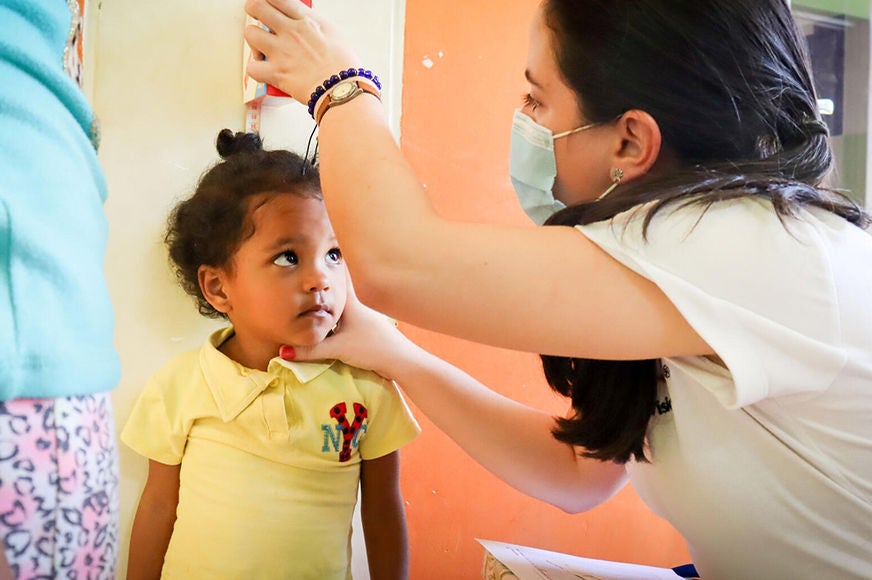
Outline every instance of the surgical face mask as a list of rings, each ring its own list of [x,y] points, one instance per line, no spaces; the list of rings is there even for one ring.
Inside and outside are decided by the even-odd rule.
[[[554,140],[591,128],[598,124],[590,124],[553,135],[549,129],[538,124],[519,109],[514,114],[512,129],[510,163],[510,176],[514,189],[522,207],[528,216],[538,225],[542,225],[548,217],[567,206],[555,198],[552,191],[557,173],[556,160],[554,150]]]

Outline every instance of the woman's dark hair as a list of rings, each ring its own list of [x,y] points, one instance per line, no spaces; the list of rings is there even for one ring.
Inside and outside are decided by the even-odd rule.
[[[193,195],[176,206],[170,214],[164,238],[168,248],[171,265],[182,288],[195,299],[200,313],[210,318],[227,318],[224,314],[215,310],[202,294],[198,279],[199,266],[227,267],[240,244],[255,232],[249,216],[255,208],[251,207],[250,198],[264,194],[268,197],[258,200],[263,203],[275,195],[288,194],[321,199],[319,172],[309,161],[288,150],[264,150],[259,136],[252,133],[234,133],[227,128],[218,133],[216,146],[222,160],[206,171],[201,178]]]
[[[861,227],[869,226],[869,216],[845,195],[822,186],[833,164],[827,126],[820,118],[805,46],[784,0],[545,0],[545,19],[553,34],[557,62],[564,80],[576,92],[581,113],[588,122],[608,123],[629,110],[640,109],[651,115],[659,125],[664,146],[676,159],[680,170],[661,176],[653,176],[641,183],[627,183],[601,201],[584,203],[564,209],[548,219],[547,225],[578,225],[602,221],[644,203],[652,202],[644,219],[645,232],[653,215],[669,204],[710,204],[725,200],[751,196],[770,200],[781,220],[805,206],[821,207]],[[554,390],[572,399],[574,417],[558,419],[553,432],[556,439],[582,447],[585,456],[624,463],[632,459],[644,461],[647,426],[656,405],[658,360],[608,361],[542,356],[546,378]]]

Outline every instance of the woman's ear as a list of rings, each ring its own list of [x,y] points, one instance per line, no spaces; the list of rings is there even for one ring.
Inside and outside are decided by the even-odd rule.
[[[650,114],[638,109],[633,109],[624,113],[617,123],[617,128],[621,144],[620,149],[615,157],[614,166],[623,170],[623,180],[630,181],[648,173],[660,157],[662,138],[658,123]]]
[[[224,269],[205,265],[201,265],[198,269],[198,280],[201,291],[206,300],[219,312],[225,314],[229,314],[231,307],[230,297],[225,284],[226,273]]]

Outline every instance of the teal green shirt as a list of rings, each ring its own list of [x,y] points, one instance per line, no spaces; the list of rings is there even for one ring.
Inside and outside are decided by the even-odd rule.
[[[103,206],[107,190],[91,138],[94,116],[84,96],[63,68],[64,51],[70,37],[72,14],[65,0],[0,0],[0,401],[23,397],[53,397],[83,395],[110,389],[119,381],[120,366],[113,344],[113,316],[103,271],[107,226]]]

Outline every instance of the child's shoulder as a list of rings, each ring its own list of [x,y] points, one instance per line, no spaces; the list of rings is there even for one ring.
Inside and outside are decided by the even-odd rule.
[[[201,403],[207,404],[212,400],[209,394],[209,389],[201,363],[200,349],[192,349],[177,354],[151,375],[140,396],[146,400],[159,401],[171,412],[187,412],[194,409],[200,409]]]
[[[194,377],[201,376],[202,372],[200,358],[200,349],[192,349],[177,354],[156,371],[152,374],[151,381],[163,384],[171,384],[180,381],[188,382]]]
[[[349,379],[354,383],[354,388],[368,400],[372,402],[400,397],[399,389],[393,381],[385,378],[373,371],[351,366],[337,360],[331,366],[331,371],[338,377],[345,377],[345,381]]]
[[[372,371],[349,365],[339,360],[335,360],[330,367],[332,372],[342,375],[349,376],[356,381],[381,385],[392,382]]]

